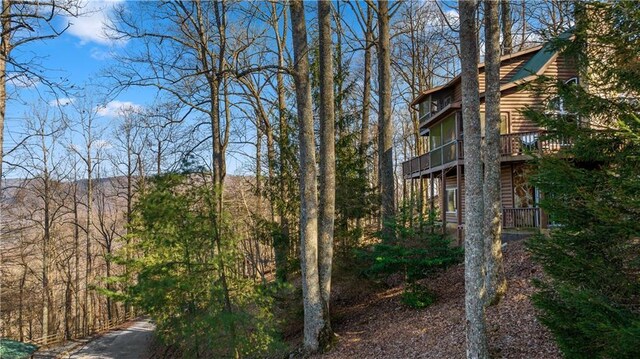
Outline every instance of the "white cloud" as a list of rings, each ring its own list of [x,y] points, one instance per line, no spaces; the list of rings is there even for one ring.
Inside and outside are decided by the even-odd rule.
[[[40,83],[40,79],[29,74],[25,73],[8,73],[8,83],[13,86],[19,88],[33,88],[37,87]]]
[[[114,100],[102,106],[99,106],[97,113],[99,116],[106,117],[114,118],[120,116],[123,110],[138,110],[142,108],[141,106],[132,102],[126,101],[122,101]]]
[[[123,0],[99,0],[95,1],[89,0],[85,0],[83,10],[84,14],[76,18],[66,17],[70,24],[68,33],[79,38],[81,46],[91,42],[103,45],[112,45],[122,43],[111,39],[106,35],[108,30],[106,26],[109,22],[109,15],[118,4],[123,2]]]
[[[64,98],[60,98],[49,101],[49,105],[52,106],[56,107],[59,106],[65,106],[71,104],[75,101],[75,98],[69,97],[62,97]]]
[[[90,51],[90,56],[94,59],[100,61],[106,60],[112,58],[113,56],[113,52],[111,51],[106,51],[101,49],[97,47],[93,47]]]

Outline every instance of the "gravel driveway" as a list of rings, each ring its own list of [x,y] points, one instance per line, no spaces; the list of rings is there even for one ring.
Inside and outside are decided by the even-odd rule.
[[[148,320],[145,319],[134,322],[127,328],[108,333],[88,343],[78,350],[71,354],[69,358],[76,359],[132,359],[145,358],[152,338],[155,325]]]

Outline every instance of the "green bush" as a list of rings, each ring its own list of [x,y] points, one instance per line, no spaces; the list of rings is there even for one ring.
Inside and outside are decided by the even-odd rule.
[[[402,295],[402,302],[406,305],[415,309],[420,309],[425,308],[433,304],[436,300],[436,296],[427,288],[414,283],[408,285],[405,288]]]
[[[434,224],[434,215],[430,215],[425,219],[418,215],[412,215],[407,208],[399,214],[389,226],[392,230],[390,237],[379,233],[380,243],[376,244],[368,250],[360,251],[360,257],[369,262],[369,266],[365,271],[366,275],[375,278],[397,273],[402,273],[406,282],[412,283],[419,279],[424,278],[435,272],[460,262],[462,258],[462,248],[452,246],[450,237],[442,233],[441,229]]]

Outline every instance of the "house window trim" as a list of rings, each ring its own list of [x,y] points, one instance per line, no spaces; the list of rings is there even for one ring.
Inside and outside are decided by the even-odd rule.
[[[445,189],[446,199],[446,203],[445,201],[446,207],[446,211],[444,211],[448,214],[457,214],[458,210],[457,205],[458,188],[456,187],[450,187]],[[449,208],[449,193],[453,191],[453,203],[454,209],[452,212]]]
[[[510,111],[499,111],[500,121],[500,135],[505,135],[511,133],[511,120]],[[481,137],[484,139],[486,131],[486,111],[480,111],[481,131]]]
[[[560,116],[567,116],[576,115],[575,113],[568,111],[564,108],[564,100],[560,95],[555,95],[548,100],[547,105],[546,113],[548,114]],[[580,82],[578,77],[572,77],[565,81],[564,80],[564,84],[570,84],[572,83],[577,86]],[[555,102],[556,103],[554,107],[548,106]]]

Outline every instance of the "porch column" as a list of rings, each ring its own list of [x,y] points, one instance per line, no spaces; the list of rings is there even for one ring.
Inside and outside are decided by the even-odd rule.
[[[444,168],[441,172],[441,214],[442,220],[443,234],[446,234],[446,223],[447,225],[446,218],[446,184],[445,171]]]
[[[547,229],[548,227],[548,223],[549,221],[548,216],[545,211],[542,210],[542,208],[539,209],[540,221],[540,225],[541,229]],[[540,198],[541,199],[545,196],[541,193],[539,194]],[[537,207],[539,207],[539,204],[536,204]]]
[[[463,232],[462,219],[462,207],[461,202],[462,192],[461,188],[462,184],[461,173],[462,175],[462,167],[459,163],[456,167],[456,171],[457,193],[456,197],[457,219],[457,238],[459,247],[462,243]]]
[[[434,177],[433,173],[430,173],[429,177],[430,197],[430,210],[432,214],[435,210],[434,195]]]

